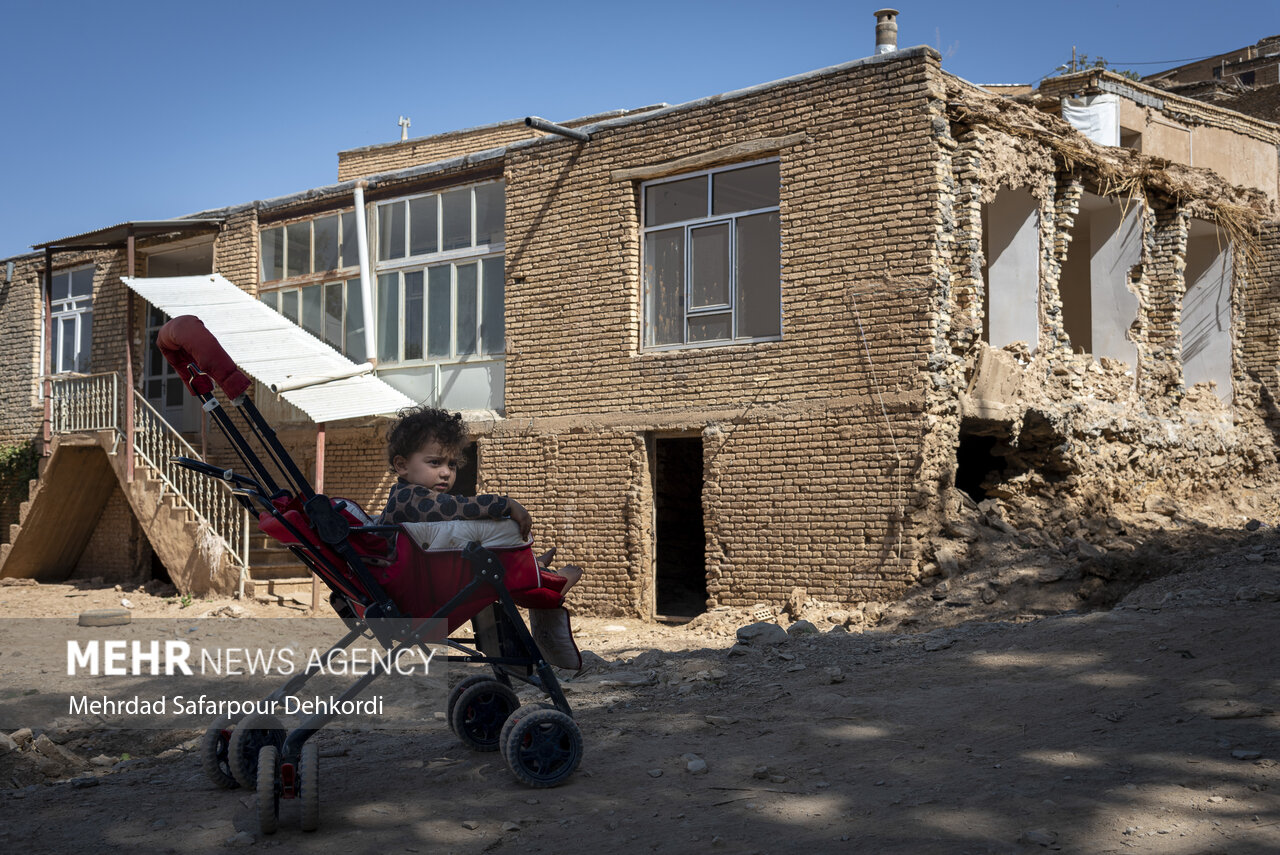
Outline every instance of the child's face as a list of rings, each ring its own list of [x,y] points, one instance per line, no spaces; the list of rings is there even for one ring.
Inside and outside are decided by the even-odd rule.
[[[396,473],[411,484],[418,485],[439,493],[444,493],[451,489],[456,479],[459,457],[456,450],[443,448],[439,442],[431,440],[407,458],[398,455],[393,462]]]

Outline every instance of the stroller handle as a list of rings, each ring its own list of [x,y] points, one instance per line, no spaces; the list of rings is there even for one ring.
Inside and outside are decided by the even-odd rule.
[[[214,380],[230,399],[239,398],[251,384],[251,380],[242,372],[197,316],[184,315],[172,319],[162,326],[157,336],[157,345],[166,359],[179,375],[189,390],[198,397],[212,392]]]

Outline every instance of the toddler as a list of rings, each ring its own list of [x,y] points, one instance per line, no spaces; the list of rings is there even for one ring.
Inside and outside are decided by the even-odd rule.
[[[397,477],[378,522],[386,525],[399,524],[426,550],[456,549],[476,540],[483,546],[522,546],[530,543],[532,519],[527,510],[511,497],[487,494],[468,497],[451,495],[467,434],[460,415],[433,408],[417,407],[401,410],[388,435],[388,460]],[[571,634],[568,611],[561,605],[548,609],[530,609],[530,629],[547,662],[560,668],[580,669],[582,659]],[[546,567],[555,552],[554,548],[538,558],[541,586],[563,601],[563,595],[581,578],[582,569],[569,564],[556,573]]]

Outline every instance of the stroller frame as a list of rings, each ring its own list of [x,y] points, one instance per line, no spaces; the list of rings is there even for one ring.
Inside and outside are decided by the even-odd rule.
[[[516,777],[532,787],[556,786],[570,776],[582,757],[582,737],[560,684],[525,624],[506,580],[507,571],[497,553],[472,541],[461,551],[472,578],[431,615],[406,615],[376,578],[352,539],[355,535],[410,536],[398,525],[364,524],[348,502],[315,491],[246,392],[249,383],[199,320],[186,315],[168,322],[160,331],[159,347],[223,434],[249,475],[190,458],[175,457],[172,462],[229,484],[235,500],[260,521],[273,521],[293,539],[287,549],[330,589],[330,604],[350,630],[323,655],[323,662],[363,638],[373,637],[395,658],[401,651],[434,643],[450,648],[446,661],[490,666],[493,676],[473,675],[456,684],[448,699],[447,723],[467,747],[480,751],[500,750]],[[332,712],[315,712],[287,732],[274,716],[251,714],[237,722],[225,717],[215,720],[202,739],[202,761],[207,776],[220,787],[256,787],[260,827],[265,834],[277,830],[280,799],[302,798],[302,830],[318,827],[318,751],[309,739],[337,715]],[[486,585],[497,599],[470,616],[474,634],[470,646],[448,636],[448,617],[483,595]],[[322,667],[312,663],[263,699],[268,702],[295,696]],[[513,679],[535,687],[551,702],[521,707],[512,686]],[[381,674],[372,668],[336,699],[341,703],[355,698]],[[215,381],[248,428],[245,435],[213,392]],[[271,465],[255,452],[250,437],[255,438]],[[273,465],[286,487],[272,473]]]

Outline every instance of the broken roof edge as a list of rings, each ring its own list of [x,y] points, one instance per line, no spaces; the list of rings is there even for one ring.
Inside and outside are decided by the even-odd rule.
[[[1036,87],[1036,92],[1042,92],[1046,83],[1050,84],[1051,91],[1066,88],[1070,83],[1081,82],[1091,85],[1104,78],[1119,86],[1129,87],[1140,94],[1176,104],[1175,112],[1184,107],[1189,109],[1184,111],[1204,117],[1204,113],[1212,114],[1223,114],[1233,122],[1242,123],[1257,130],[1260,138],[1265,141],[1280,144],[1280,124],[1271,122],[1215,104],[1186,97],[1147,83],[1133,80],[1109,69],[1096,68],[1070,74],[1042,79]]]
[[[577,129],[589,134],[599,131],[613,129],[709,105],[737,99],[764,92],[783,86],[836,74],[859,67],[879,64],[898,60],[929,56],[941,61],[941,54],[932,47],[922,45],[869,56],[743,88],[680,103],[586,125],[580,125]],[[549,142],[564,141],[561,137],[549,135],[515,141],[505,147],[509,152]]]

